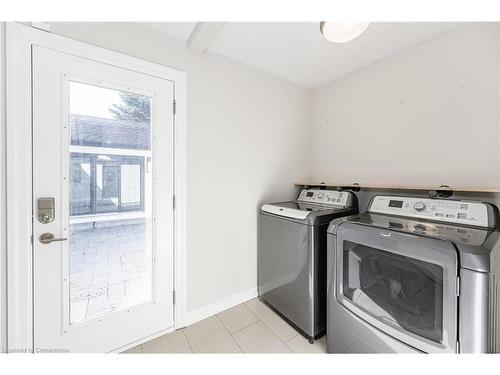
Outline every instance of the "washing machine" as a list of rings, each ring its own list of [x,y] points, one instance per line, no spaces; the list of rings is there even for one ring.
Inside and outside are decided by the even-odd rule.
[[[500,244],[497,222],[498,211],[495,206],[484,202],[390,196],[376,196],[371,200],[367,212],[332,221],[328,230],[328,264],[327,347],[330,353],[485,353],[500,351],[500,306],[499,302]]]
[[[326,321],[326,275],[327,271],[326,232],[330,221],[336,218],[357,213],[357,198],[352,192],[311,189],[303,189],[297,199],[293,201],[265,204],[259,209],[258,276],[258,291],[261,300],[312,342],[325,333]]]

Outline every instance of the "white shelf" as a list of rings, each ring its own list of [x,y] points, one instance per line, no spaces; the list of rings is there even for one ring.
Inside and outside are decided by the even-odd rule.
[[[493,193],[500,193],[500,187],[475,187],[453,186],[423,186],[401,185],[379,185],[367,184],[345,183],[323,182],[302,181],[294,183],[298,186],[321,187],[332,187],[351,188],[374,189],[409,190],[438,191],[470,192]]]

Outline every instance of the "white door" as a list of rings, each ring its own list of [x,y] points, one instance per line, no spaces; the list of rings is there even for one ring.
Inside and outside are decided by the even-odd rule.
[[[109,352],[173,327],[173,113],[174,87],[172,81],[40,47],[33,46],[33,105],[34,321],[34,352],[51,349],[75,352]]]

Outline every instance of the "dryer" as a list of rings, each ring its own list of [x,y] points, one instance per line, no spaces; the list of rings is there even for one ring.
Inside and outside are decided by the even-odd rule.
[[[262,204],[259,213],[258,278],[258,288],[259,296],[262,301],[286,320],[311,342],[325,333],[326,321],[326,232],[330,221],[336,218],[357,213],[357,199],[354,193],[314,189],[303,189],[296,201]]]
[[[374,196],[366,213],[335,220],[330,225],[328,231],[328,320],[327,345],[329,353],[391,353],[412,352],[435,353],[483,353],[500,351],[500,306],[499,302],[500,246],[499,233],[496,229],[497,209],[493,205],[481,202],[389,196]]]

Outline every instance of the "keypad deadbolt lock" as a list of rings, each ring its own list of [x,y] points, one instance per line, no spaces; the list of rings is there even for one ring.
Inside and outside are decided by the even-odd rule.
[[[38,221],[43,224],[47,224],[52,222],[55,218],[55,199],[53,198],[39,198],[38,201]]]

